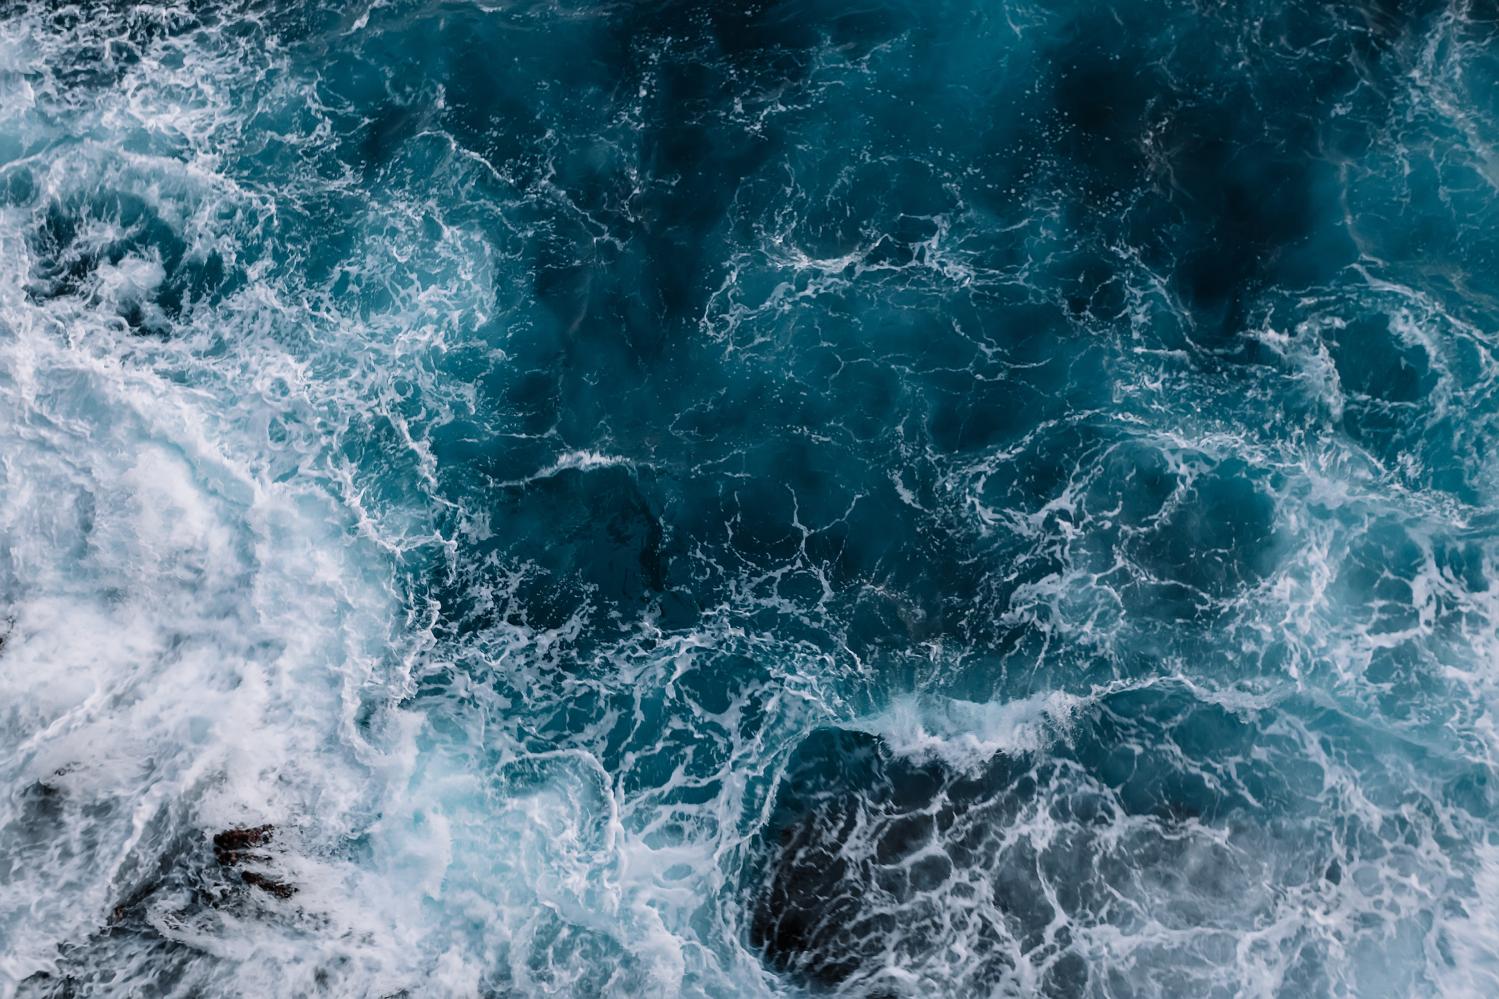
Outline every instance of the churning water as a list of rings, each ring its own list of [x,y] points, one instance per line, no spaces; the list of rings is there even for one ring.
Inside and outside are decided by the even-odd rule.
[[[1494,996],[1499,989],[1499,9],[1493,0],[748,0],[0,1],[0,994],[7,996]]]

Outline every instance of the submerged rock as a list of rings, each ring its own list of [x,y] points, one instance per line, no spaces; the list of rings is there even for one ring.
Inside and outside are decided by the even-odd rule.
[[[269,843],[274,835],[274,826],[266,824],[261,826],[232,828],[215,834],[213,838],[214,858],[221,867],[239,869],[246,864],[263,864],[269,860],[269,855],[252,851]],[[297,891],[295,886],[255,870],[239,870],[240,879],[244,883],[281,899],[291,898]]]
[[[242,882],[258,888],[278,898],[285,899],[292,897],[298,891],[294,886],[268,877],[253,871],[245,871],[241,873]]]
[[[213,838],[214,855],[219,864],[229,866],[251,858],[248,853],[250,849],[268,844],[272,838],[274,830],[272,825],[267,824],[262,826],[234,828],[217,833]]]

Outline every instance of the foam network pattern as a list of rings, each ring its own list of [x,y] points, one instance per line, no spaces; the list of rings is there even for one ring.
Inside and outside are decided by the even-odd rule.
[[[1499,8],[1490,0],[1313,0],[575,2],[0,1],[0,996],[1421,996],[1499,995],[1499,833],[1494,782],[1499,694]]]

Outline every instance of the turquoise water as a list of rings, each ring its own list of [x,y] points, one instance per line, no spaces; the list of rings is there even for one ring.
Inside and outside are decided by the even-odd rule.
[[[1499,729],[1499,8],[1486,0],[1015,2],[187,2],[0,2],[0,996],[1490,996],[1499,993]]]

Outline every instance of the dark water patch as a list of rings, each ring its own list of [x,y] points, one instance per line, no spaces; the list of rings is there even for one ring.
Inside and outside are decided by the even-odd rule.
[[[898,791],[917,799],[937,789],[927,773],[902,771],[894,780],[887,775],[877,740],[866,736],[828,732],[811,736],[798,751],[778,798],[777,816],[767,836],[772,866],[761,883],[752,883],[749,941],[773,967],[816,986],[840,986],[878,958],[899,926],[894,910],[872,904],[871,882],[878,860],[856,855],[844,845],[863,821],[870,791],[893,797]],[[920,818],[883,831],[886,858],[899,849],[895,841],[922,836]]]
[[[1330,350],[1344,391],[1379,402],[1392,403],[1416,403],[1431,392],[1435,382],[1426,353],[1421,346],[1401,338],[1393,328],[1387,316],[1378,315],[1358,319],[1330,330],[1328,336]]]
[[[1188,606],[1202,607],[1202,601],[1219,601],[1265,578],[1274,568],[1278,555],[1275,503],[1242,463],[1231,459],[1184,484],[1166,510],[1125,547],[1140,566],[1166,590],[1160,594],[1166,607],[1176,603],[1171,593],[1179,591]]]
[[[1140,25],[1136,17],[1155,17],[1140,10],[1133,15],[1101,10],[1058,26],[1055,46],[1048,54],[1048,127],[1055,129],[1055,149],[1081,180],[1082,193],[1091,203],[1127,194],[1147,180],[1146,144],[1150,133],[1175,102],[1172,85],[1158,61],[1151,58],[1155,33],[1167,34],[1165,24]]]
[[[1294,745],[1266,737],[1257,720],[1162,689],[1111,696],[1073,722],[1072,733],[1044,753],[998,754],[975,769],[898,755],[873,735],[823,730],[806,738],[789,761],[768,826],[745,875],[749,941],[773,968],[806,985],[851,994],[902,993],[915,976],[941,975],[947,947],[959,946],[965,955],[948,983],[963,990],[997,990],[1016,980],[1017,959],[1032,966],[1047,995],[1084,995],[1093,975],[1082,955],[1071,950],[1070,934],[1101,923],[1130,924],[1126,900],[1175,880],[1189,880],[1200,899],[1167,919],[1227,925],[1236,919],[1226,900],[1260,875],[1256,862],[1211,844],[1217,836],[1249,843],[1257,815],[1307,815],[1321,789],[1321,773],[1282,767]],[[1296,877],[1310,878],[1324,847],[1318,846]],[[1174,867],[1194,855],[1191,872]]]
[[[603,615],[638,616],[664,586],[661,523],[636,471],[617,466],[602,468],[565,468],[521,484],[499,488],[493,516],[517,542],[503,549],[508,562],[526,569],[527,578],[519,593],[519,610],[533,627],[557,627],[581,606],[590,606]]]

